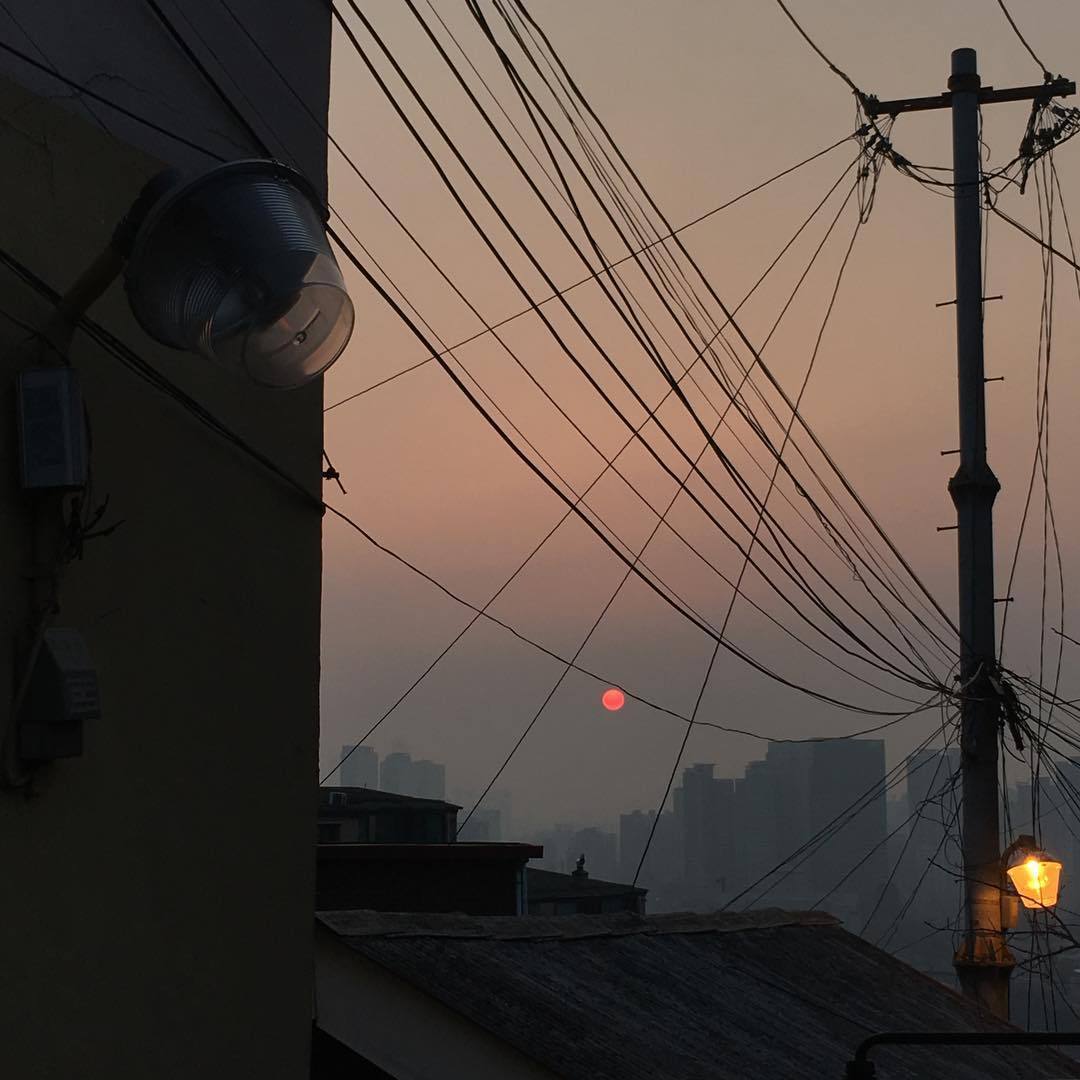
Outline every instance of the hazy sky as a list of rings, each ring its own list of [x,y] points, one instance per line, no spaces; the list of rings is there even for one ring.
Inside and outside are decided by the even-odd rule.
[[[855,126],[852,94],[807,48],[772,0],[537,0],[530,7],[671,222],[681,225],[849,133]],[[869,222],[860,231],[802,408],[807,419],[920,574],[950,612],[955,608],[955,534],[934,529],[955,519],[945,486],[956,460],[939,453],[956,445],[954,315],[934,304],[953,297],[952,202],[887,168]],[[381,540],[476,604],[486,603],[565,509],[489,430],[437,365],[430,364],[327,414],[326,445],[349,491],[326,493]],[[464,625],[470,614],[328,516],[325,529],[322,760],[329,767],[342,743],[360,737]],[[537,820],[612,820],[620,810],[656,805],[683,732],[682,722],[632,702],[615,715],[600,708],[601,685],[571,672],[499,784],[514,791],[516,817]],[[446,762],[450,789],[483,787],[559,676],[561,666],[495,626],[478,623],[370,741],[382,753],[401,748]],[[945,89],[951,48],[976,47],[984,83],[1001,87],[1042,81],[993,1],[792,0],[791,7],[823,49],[864,89],[883,98],[933,94]],[[474,235],[345,39],[335,39],[331,128],[372,183],[489,322],[520,311],[523,300]],[[986,307],[987,373],[1007,378],[988,387],[989,458],[1004,487],[996,508],[999,594],[1003,590],[1032,463],[1041,266],[1035,245],[992,222],[986,292],[1006,297]],[[566,286],[584,273],[400,3],[365,5],[373,22],[555,281]],[[712,642],[637,583],[624,588],[582,657],[583,664],[680,713],[693,708]],[[682,235],[726,302],[737,302],[855,155],[851,143]],[[579,523],[567,522],[493,609],[504,619],[557,652],[572,654],[618,584],[622,565]],[[331,199],[365,245],[448,345],[475,334],[481,324],[423,260],[334,150],[330,151]],[[727,725],[791,737],[842,733],[873,723],[781,689],[722,651],[698,715]],[[1077,283],[1059,266],[1052,365],[1051,472],[1055,516],[1064,551],[1067,631],[1080,507],[1071,465],[1077,458]],[[456,354],[578,492],[601,470],[601,460],[570,430],[489,337]],[[359,323],[350,349],[326,379],[328,404],[423,359],[425,350],[367,286],[351,275]],[[530,315],[506,328],[505,339],[603,450],[615,452],[626,436]],[[793,396],[802,378],[854,219],[849,209],[765,357]],[[801,651],[740,601],[728,629],[734,643],[788,676],[852,700],[892,707]],[[1015,0],[1010,9],[1054,73],[1077,74],[1080,9],[1072,0]],[[1007,661],[1022,671],[1038,670],[1042,494],[1013,591]],[[646,559],[695,608],[719,624],[731,593],[663,532]],[[574,302],[651,403],[663,385],[592,286],[574,292]],[[752,342],[762,341],[840,200],[739,317]],[[892,139],[907,158],[937,166],[950,162],[949,115],[943,111],[904,116]],[[463,5],[433,1],[515,121],[526,119]],[[711,761],[731,776],[764,750],[758,740],[696,729],[684,762]],[[598,486],[594,507],[630,544],[643,542],[653,521],[611,476]],[[1017,103],[986,109],[985,136],[994,164],[1014,156],[1029,108]],[[727,572],[737,574],[740,561],[684,499],[671,518]],[[638,450],[623,459],[636,484],[658,504],[674,490]],[[923,715],[889,730],[892,762],[927,735],[936,717]],[[502,251],[513,247],[454,165],[449,171]],[[1067,202],[1076,192],[1078,140],[1056,155]],[[1002,208],[1029,223],[1037,220],[1034,194],[1004,194]],[[663,413],[694,457],[702,439],[675,407]],[[763,480],[734,442],[723,444],[761,492]],[[519,254],[510,260],[538,296],[548,291]],[[553,319],[594,367],[585,340],[553,309]],[[751,573],[747,590],[779,616],[781,610]],[[835,559],[821,568],[844,589],[851,577]],[[722,492],[733,487],[713,458],[706,469]],[[777,494],[769,504],[785,522],[799,523]],[[606,252],[625,255],[610,230],[600,229]],[[1062,692],[1080,694],[1068,662]],[[1051,589],[1049,625],[1060,625]],[[553,189],[527,158],[545,193]]]

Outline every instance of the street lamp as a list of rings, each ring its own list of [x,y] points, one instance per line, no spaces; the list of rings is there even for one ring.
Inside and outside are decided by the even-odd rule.
[[[186,181],[173,170],[163,171],[148,182],[116,229],[108,245],[60,300],[53,316],[42,330],[56,354],[64,357],[79,317],[123,273],[130,308],[143,329],[160,344],[202,355],[265,387],[290,390],[316,378],[341,355],[352,333],[355,313],[325,233],[326,210],[310,184],[290,167],[267,159],[225,163]]]
[[[1058,900],[1062,863],[1037,846],[1034,837],[1024,835],[1019,837],[1006,850],[1003,855],[1006,865],[1006,872],[1025,908],[1043,910],[1054,908]]]
[[[343,352],[353,329],[354,311],[324,230],[325,212],[310,185],[295,171],[275,161],[253,160],[228,163],[186,182],[175,184],[159,194],[151,188],[145,217],[120,230],[117,243],[131,248],[118,254],[128,257],[123,275],[131,309],[142,327],[158,342],[218,361],[262,386],[285,389],[302,385],[325,371]]]

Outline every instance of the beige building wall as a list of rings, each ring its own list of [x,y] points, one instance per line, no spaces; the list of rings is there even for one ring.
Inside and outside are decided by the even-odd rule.
[[[381,1069],[402,1080],[552,1080],[557,1074],[393,973],[351,949],[324,926],[315,925],[317,1021],[321,1029]]]
[[[104,712],[86,731],[83,756],[44,767],[26,791],[0,791],[0,1066],[5,1076],[43,1080],[224,1077],[294,1080],[307,1075],[312,995],[312,931],[320,614],[321,520],[318,510],[79,334],[70,355],[82,378],[92,426],[94,500],[110,497],[105,525],[124,520],[112,536],[91,541],[63,577],[58,625],[75,627],[86,637],[98,669]],[[125,146],[78,112],[4,82],[0,84],[0,245],[57,288],[64,289],[106,244],[114,224],[160,164]],[[320,490],[321,382],[285,395],[252,388],[192,357],[163,350],[138,330],[117,283],[90,313],[316,494]],[[30,567],[28,497],[16,486],[13,380],[24,332],[9,317],[38,323],[48,307],[0,266],[0,723],[10,721],[16,641],[27,627]]]

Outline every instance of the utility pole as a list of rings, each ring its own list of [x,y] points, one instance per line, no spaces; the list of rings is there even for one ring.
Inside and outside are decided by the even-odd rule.
[[[987,461],[986,443],[981,215],[982,180],[979,135],[979,106],[999,101],[1044,100],[1075,93],[1075,84],[1062,79],[1003,91],[981,86],[975,50],[961,47],[953,52],[948,92],[934,97],[881,102],[871,97],[863,103],[870,117],[944,108],[952,109],[956,307],[960,464],[948,487],[957,512],[960,651],[962,788],[963,792],[964,939],[953,960],[963,993],[1003,1020],[1009,1016],[1009,978],[1015,962],[1007,947],[1001,912],[1003,878],[999,825],[998,748],[1000,706],[989,679],[996,674],[996,641],[992,507],[1000,486]]]

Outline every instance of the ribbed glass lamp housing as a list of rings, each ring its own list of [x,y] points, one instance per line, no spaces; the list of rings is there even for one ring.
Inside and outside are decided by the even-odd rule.
[[[125,276],[130,305],[141,326],[156,340],[171,347],[197,352],[243,374],[261,386],[284,389],[299,386],[318,376],[338,358],[352,335],[354,310],[325,233],[323,212],[304,178],[279,162],[245,161],[226,164],[172,190],[152,209],[136,234]]]

